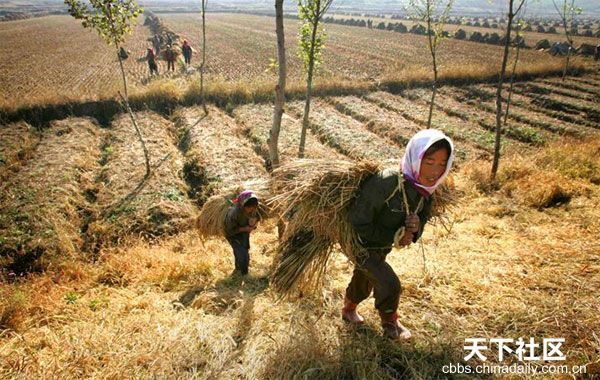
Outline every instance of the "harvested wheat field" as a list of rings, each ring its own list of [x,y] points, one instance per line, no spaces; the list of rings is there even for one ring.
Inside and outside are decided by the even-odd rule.
[[[561,350],[569,367],[587,365],[588,371],[597,371],[599,342],[590,333],[599,330],[597,289],[600,283],[597,255],[600,229],[598,210],[592,206],[599,201],[598,185],[588,181],[585,172],[568,172],[573,168],[600,167],[597,156],[571,156],[566,152],[598,149],[598,141],[585,145],[564,143],[541,150],[534,157],[508,156],[500,173],[501,187],[528,183],[544,192],[555,182],[564,184],[562,201],[548,208],[530,204],[528,193],[487,193],[481,180],[485,165],[465,166],[457,176],[457,189],[462,197],[450,213],[450,230],[441,225],[427,227],[422,244],[391,252],[389,260],[401,279],[404,289],[399,308],[402,322],[414,332],[413,343],[396,344],[382,338],[371,298],[358,307],[368,322],[359,330],[344,324],[338,315],[352,266],[339,252],[335,252],[321,293],[276,303],[277,296],[267,285],[271,262],[270,249],[277,243],[275,230],[263,226],[252,239],[253,253],[249,278],[228,277],[233,265],[228,246],[219,240],[202,242],[193,230],[155,244],[143,243],[104,252],[97,264],[73,263],[47,275],[0,286],[4,333],[0,339],[1,372],[4,377],[34,377],[43,375],[97,377],[170,377],[270,379],[275,378],[446,378],[442,366],[451,363],[463,363],[465,338],[479,337],[531,338],[558,337],[566,339]],[[491,353],[486,364],[500,364]],[[563,158],[572,160],[564,167],[558,165]],[[552,202],[552,192],[548,192],[545,199]],[[556,229],[558,223],[569,227]]]
[[[237,107],[233,112],[236,122],[242,127],[242,134],[246,136],[254,145],[254,149],[265,161],[269,161],[269,151],[268,142],[270,131],[273,121],[273,107],[269,105],[254,104]],[[302,125],[302,121],[285,112],[282,117],[282,125],[279,137],[279,151],[281,162],[285,163],[296,159],[298,155],[298,149]],[[305,158],[326,159],[344,159],[343,155],[339,153],[333,148],[321,143],[308,129],[306,137],[306,141]]]
[[[520,107],[530,112],[535,115],[542,114],[549,118],[550,122],[557,128],[565,127],[571,125],[584,132],[599,128],[598,124],[584,118],[580,115],[576,113],[567,113],[563,111],[550,108],[543,105],[535,104],[530,96],[513,93],[511,96],[511,107],[516,106]],[[468,96],[476,96],[485,99],[492,99],[496,91],[491,85],[479,85],[477,86],[469,86],[464,89],[473,94]]]
[[[90,119],[67,119],[51,123],[51,127],[44,132],[36,149],[20,169],[1,185],[0,200],[2,212],[0,216],[0,258],[3,267],[11,267],[18,271],[22,271],[47,267],[63,261],[74,260],[80,253],[83,242],[80,233],[94,213],[95,209],[88,196],[95,191],[96,185],[93,180],[99,172],[100,146],[103,132]]]
[[[18,170],[22,164],[28,160],[38,143],[40,138],[38,134],[30,125],[24,122],[19,122],[0,126],[0,181],[5,182],[10,176],[10,175]]]
[[[111,123],[108,136],[104,141],[102,153],[102,170],[97,179],[99,190],[96,196],[96,201],[100,211],[98,218],[88,228],[86,237],[87,249],[97,252],[103,244],[116,244],[130,235],[152,237],[179,232],[190,226],[194,210],[186,195],[189,188],[182,178],[183,170],[183,160],[177,147],[175,127],[172,123],[158,115],[149,112],[136,114],[136,119],[144,139],[150,161],[151,175],[147,179],[143,149],[128,114],[120,115]]]
[[[235,120],[216,107],[210,105],[207,116],[201,107],[183,108],[176,111],[175,116],[179,132],[182,137],[182,147],[185,152],[185,175],[188,182],[192,184],[191,195],[201,204],[216,191],[235,187],[246,181],[265,178],[267,174],[264,164],[254,151],[248,141],[237,135],[241,131]]]
[[[331,97],[328,100],[337,110],[350,116],[358,121],[363,122],[368,129],[384,138],[388,138],[403,148],[409,141],[411,136],[419,130],[420,126],[413,122],[404,118],[400,115],[391,113],[385,109],[370,103],[356,96],[349,96],[347,97]]]
[[[311,130],[323,143],[333,147],[343,154],[354,159],[367,159],[382,162],[389,160],[397,160],[400,155],[400,150],[390,140],[382,138],[371,132],[363,128],[363,123],[357,121],[346,115],[340,113],[333,107],[322,101],[314,101],[309,121]],[[302,103],[295,102],[288,105],[287,110],[300,118],[304,108]]]
[[[30,104],[62,103],[66,100],[96,100],[106,96],[116,95],[116,90],[121,90],[122,82],[115,48],[106,46],[95,31],[82,29],[81,23],[68,16],[50,16],[46,17],[4,23],[0,23],[0,33],[3,43],[0,49],[0,108],[8,107],[13,108]],[[148,74],[147,63],[139,60],[145,54],[147,39],[150,35],[150,29],[141,25],[143,18],[141,16],[139,25],[134,28],[133,35],[127,37],[124,48],[131,51],[131,56],[123,63],[131,84],[140,83]],[[31,54],[23,54],[23,36],[27,36],[27,49]]]
[[[432,125],[441,130],[452,138],[467,143],[463,145],[472,145],[481,150],[486,151],[491,151],[493,146],[494,137],[492,133],[484,129],[476,122],[469,119],[461,118],[458,112],[446,112],[442,109],[445,112],[434,111],[432,118]],[[424,100],[415,99],[411,100],[387,92],[379,91],[367,95],[365,99],[389,111],[396,112],[419,125],[423,128],[427,125],[428,107],[424,104]],[[441,108],[442,101],[436,101],[436,107]]]
[[[314,74],[304,161],[298,158],[307,82],[294,4],[285,2],[286,97],[278,147],[281,166],[272,167],[269,143],[279,63],[272,4],[237,0],[207,2],[205,64],[202,68],[202,23],[197,4],[144,3],[151,26],[140,16],[123,46],[131,52],[124,64],[130,100],[117,98],[122,78],[114,49],[68,14],[0,22],[0,353],[0,379],[324,379],[409,380],[450,379],[584,379],[600,377],[600,84],[599,63],[576,52],[564,79],[560,77],[566,58],[531,48],[520,49],[518,65],[513,67],[516,49],[509,47],[507,75],[517,66],[507,123],[501,127],[499,151],[495,153],[496,87],[504,47],[444,37],[437,49],[438,84],[430,125],[452,138],[456,159],[448,178],[427,201],[429,188],[408,192],[412,179],[378,173],[385,168],[398,170],[409,140],[428,125],[433,73],[428,36],[383,30],[378,22],[411,24],[382,1],[335,2],[330,11],[378,21],[372,28],[326,23],[323,49]],[[351,308],[345,294],[356,264],[367,252],[377,267],[397,274],[402,290],[396,316],[413,334],[409,341],[389,340],[395,305],[376,308],[370,282],[361,287],[370,294],[356,307],[366,322],[358,327],[343,320]],[[144,54],[156,29],[175,38],[177,51],[186,38],[194,49],[190,66],[178,61],[176,71],[167,73],[160,58],[158,74],[150,79]],[[252,189],[260,200],[258,229],[246,228],[242,215],[238,232],[250,232],[250,243],[223,234],[227,212],[242,189]],[[445,168],[445,155],[410,151],[424,163],[416,180],[432,184]],[[457,15],[504,25],[499,5],[481,1],[480,15]],[[10,2],[0,5],[0,20],[30,16],[12,13],[16,6],[43,11],[51,5]],[[600,24],[587,9],[577,17],[577,31],[595,32]],[[377,276],[376,293],[398,291],[395,276]],[[536,15],[531,7],[525,21],[535,27],[555,25],[557,20]],[[239,275],[246,247],[249,251],[249,275]],[[504,83],[501,104],[506,111],[510,84]],[[564,36],[526,32],[527,42],[535,38]],[[492,179],[492,158],[499,152],[498,171]],[[473,339],[486,348],[475,354]],[[386,185],[365,190],[379,179]],[[391,236],[396,244],[385,257]],[[594,0],[578,0],[584,9]]]
[[[329,24],[324,24],[328,34],[327,47],[324,51],[324,66],[320,74],[325,78],[351,79],[356,80],[413,78],[428,75],[430,69],[425,70],[420,63],[420,58],[428,55],[426,37],[409,34],[390,33],[386,31]],[[272,17],[238,14],[214,13],[207,15],[207,53],[210,58],[207,68],[211,73],[228,79],[247,80],[253,78],[274,76],[269,72],[264,72],[269,66],[269,58],[276,58],[275,31]],[[503,47],[449,39],[440,50],[440,61],[448,62],[441,68],[442,75],[451,75],[457,71],[474,75],[480,75],[493,69],[489,66],[499,66]],[[191,41],[194,49],[200,51],[198,38],[201,34],[201,15],[179,14],[160,15],[169,28]],[[560,67],[561,59],[533,50],[522,50],[520,69],[536,71],[539,66]],[[288,76],[295,79],[301,76],[302,63],[293,49],[287,49]],[[285,39],[297,47],[297,20],[285,19]],[[361,62],[370,62],[366,66]]]

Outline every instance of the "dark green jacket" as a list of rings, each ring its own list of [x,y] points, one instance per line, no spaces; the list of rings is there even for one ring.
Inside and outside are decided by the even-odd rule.
[[[232,205],[229,209],[226,216],[224,225],[225,235],[227,239],[234,239],[242,237],[245,234],[249,234],[246,232],[239,232],[239,228],[248,226],[250,217],[258,218],[256,219],[260,221],[260,216],[257,210],[251,215],[246,215],[242,208],[236,205]]]
[[[365,247],[385,250],[389,253],[394,243],[394,235],[399,228],[404,226],[407,215],[404,204],[402,193],[396,190],[398,186],[398,171],[388,169],[369,178],[361,185],[358,196],[350,210],[349,217],[351,223],[357,232]],[[431,197],[424,199],[422,208],[418,215],[420,219],[419,230],[412,241],[416,242],[421,235],[424,227],[430,216],[431,210]],[[411,213],[414,212],[422,196],[409,182],[405,181],[404,184]],[[395,193],[386,203],[386,201],[395,191]]]

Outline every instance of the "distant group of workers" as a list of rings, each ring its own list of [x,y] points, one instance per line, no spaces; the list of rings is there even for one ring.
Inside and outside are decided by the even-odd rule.
[[[158,75],[158,66],[156,60],[161,51],[162,38],[156,33],[152,39],[153,48],[148,46],[145,59],[148,63],[150,74],[150,76],[154,75]],[[178,54],[175,49],[171,35],[167,33],[166,42],[166,49],[164,52],[164,58],[167,62],[167,71],[175,71],[175,62],[178,56]],[[193,49],[185,39],[181,47],[181,52],[184,58],[185,65],[191,64]]]

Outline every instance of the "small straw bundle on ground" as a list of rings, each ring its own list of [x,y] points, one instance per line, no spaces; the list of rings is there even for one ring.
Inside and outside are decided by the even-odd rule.
[[[267,201],[271,198],[269,184],[266,180],[258,180],[260,181],[247,182],[239,186],[221,191],[220,193],[209,198],[203,206],[200,212],[196,223],[200,236],[205,239],[211,237],[224,237],[224,222],[229,207],[233,205],[233,200],[244,190],[251,190],[256,194],[259,199],[259,212],[263,221],[271,216],[271,211],[268,206]]]
[[[281,215],[290,216],[290,220],[278,250],[272,281],[274,288],[286,297],[296,288],[310,291],[319,286],[322,280],[333,244],[339,243],[343,252],[354,264],[360,259],[362,251],[357,235],[349,222],[347,214],[349,207],[356,196],[361,182],[381,169],[379,164],[368,162],[351,163],[346,161],[314,160],[298,160],[274,170],[272,183],[274,195],[270,203]]]

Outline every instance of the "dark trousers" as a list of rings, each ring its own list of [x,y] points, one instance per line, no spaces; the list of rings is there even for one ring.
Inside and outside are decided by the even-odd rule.
[[[401,284],[393,269],[385,260],[386,254],[379,251],[370,251],[368,257],[362,264],[355,267],[352,278],[346,290],[346,297],[352,302],[357,304],[369,297],[374,290],[375,306],[380,312],[389,313],[397,312],[401,290]]]
[[[173,70],[174,72],[175,68],[174,61],[167,61],[168,66],[167,70]]]
[[[157,74],[158,76],[158,68],[156,63],[154,62],[149,62],[150,75]]]
[[[249,233],[242,233],[233,238],[229,238],[228,241],[232,247],[234,256],[235,264],[235,270],[240,272],[243,276],[244,275],[248,274],[249,260],[250,260],[249,253],[250,246]]]
[[[191,55],[185,54],[184,55],[185,63],[188,64],[192,63],[191,62]]]

